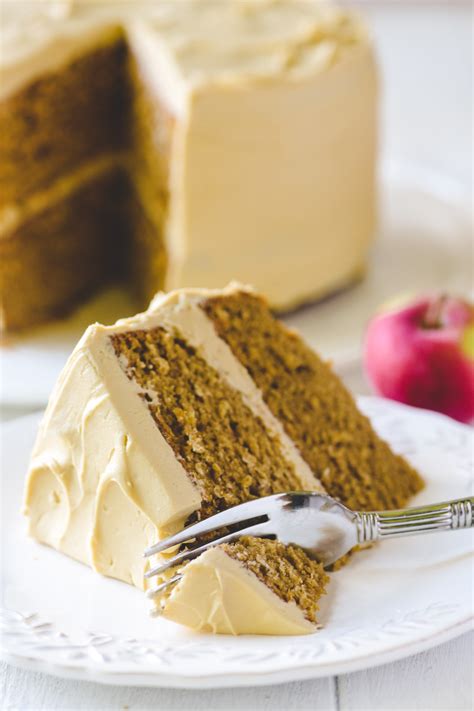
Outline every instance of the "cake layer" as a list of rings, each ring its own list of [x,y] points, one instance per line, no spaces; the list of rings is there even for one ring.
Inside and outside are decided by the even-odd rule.
[[[120,0],[33,0],[2,0],[2,17],[4,25],[1,94],[9,96],[41,73],[54,70],[65,63],[73,52],[94,40],[98,30],[112,24],[119,25],[137,41],[147,44],[142,35],[153,36],[170,57],[173,71],[179,71],[184,83],[195,86],[207,83],[243,83],[279,77],[283,74],[314,72],[322,69],[348,48],[367,41],[365,28],[357,17],[320,0],[308,0],[301,2],[274,0],[204,0],[182,0],[178,2],[139,0],[124,2]]]
[[[290,469],[295,471],[304,489],[325,491],[303,459],[294,443],[287,435],[278,419],[274,417],[262,398],[262,394],[242,364],[237,360],[228,346],[218,335],[211,320],[207,318],[201,306],[202,299],[217,292],[200,289],[186,289],[167,294],[158,294],[150,305],[149,312],[158,313],[161,323],[171,330],[177,330],[183,334],[187,343],[203,356],[205,360],[219,375],[230,388],[240,393],[243,402],[258,419],[262,421],[273,439],[277,441],[286,460],[291,464]],[[233,293],[240,288],[232,284],[217,293],[224,295]]]
[[[71,173],[52,183],[48,189],[34,194],[18,205],[9,205],[0,210],[0,291],[2,298],[3,329],[18,330],[66,314],[85,297],[113,282],[125,284],[135,297],[137,307],[144,307],[157,289],[163,288],[167,265],[167,254],[164,243],[163,210],[146,207],[130,179],[129,154],[117,153],[99,157],[87,162]],[[12,284],[22,285],[23,300],[15,298]]]
[[[250,293],[242,292],[208,299],[203,304],[203,309],[212,320],[220,337],[224,339],[260,389],[266,403],[272,412],[282,423],[288,435],[295,443],[316,477],[320,480],[327,492],[355,510],[369,510],[402,507],[422,486],[421,478],[403,458],[392,453],[388,445],[377,437],[368,419],[358,411],[351,395],[336,375],[298,335],[290,331],[272,317],[264,300]]]
[[[126,180],[114,161],[99,163],[99,170],[86,171],[86,181],[72,179],[63,192],[61,185],[54,199],[42,201],[40,196],[31,210],[25,209],[25,218],[17,221],[14,213],[9,217],[4,213],[3,224],[10,223],[11,228],[0,236],[0,292],[2,297],[3,327],[7,330],[17,330],[65,314],[74,306],[108,282],[124,278],[125,258],[129,236],[127,222],[128,189]]]
[[[99,37],[101,42],[86,53],[71,60],[65,67],[37,78],[17,93],[0,101],[0,207],[23,200],[28,196],[49,186],[50,182],[69,172],[88,159],[122,149],[127,141],[128,123],[128,88],[125,80],[126,46],[120,29],[116,28]]]
[[[18,230],[27,223],[45,211],[69,199],[73,194],[98,178],[109,173],[120,172],[125,174],[128,160],[127,154],[122,151],[110,154],[104,154],[80,164],[73,170],[63,175],[55,181],[51,181],[45,188],[34,193],[21,202],[11,203],[0,208],[0,239],[6,239],[9,234]]]

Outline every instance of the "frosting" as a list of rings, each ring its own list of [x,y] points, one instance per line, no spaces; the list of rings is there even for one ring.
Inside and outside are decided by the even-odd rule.
[[[169,619],[199,631],[226,634],[276,634],[280,635],[307,634],[315,631],[317,627],[306,619],[301,611],[294,602],[286,603],[265,586],[257,577],[248,571],[237,561],[229,557],[222,549],[212,548],[187,565],[183,570],[183,576],[164,603],[163,615]]]
[[[292,2],[277,0],[183,0],[178,2],[137,0],[125,3],[118,0],[4,0],[2,4],[2,38],[3,92],[8,93],[36,74],[67,60],[88,43],[97,42],[97,32],[121,24],[125,32],[140,25],[153,33],[166,48],[187,83],[194,85],[211,80],[250,80],[280,76],[282,72],[294,73],[324,69],[343,48],[365,39],[365,29],[355,17],[319,0]]]
[[[245,402],[279,441],[284,455],[294,466],[304,488],[323,489],[267,407],[254,383],[228,347],[217,335],[213,325],[199,305],[200,300],[216,293],[208,290],[181,290],[155,298],[148,311],[108,327],[97,324],[89,327],[71,356],[51,396],[32,455],[25,493],[25,512],[29,520],[29,532],[33,537],[91,566],[101,573],[144,588],[144,573],[148,566],[143,557],[144,549],[161,537],[182,528],[189,515],[200,507],[200,494],[158,429],[135,386],[124,373],[109,341],[110,334],[136,329],[150,329],[158,325],[178,328],[230,385],[241,393]],[[224,554],[206,555],[202,563],[187,566],[183,581],[165,602],[163,615],[186,624],[200,616],[191,626],[222,631],[243,632],[258,619],[258,630],[276,633],[293,633],[314,628],[293,605],[285,605],[241,565]],[[200,600],[203,570],[214,570],[207,584],[212,587],[212,605]],[[241,590],[245,604],[240,611],[234,608],[239,599],[231,590]],[[219,295],[244,287],[231,285]]]
[[[376,96],[375,70],[371,48],[366,45],[358,45],[326,72],[306,76],[297,82],[284,79],[267,85],[255,84],[242,91],[224,90],[215,84],[202,87],[189,96],[188,121],[178,124],[175,131],[171,167],[169,216],[166,232],[171,257],[165,284],[167,289],[203,284],[215,289],[237,277],[264,293],[275,308],[285,310],[347,284],[362,273],[373,234],[375,220]]]

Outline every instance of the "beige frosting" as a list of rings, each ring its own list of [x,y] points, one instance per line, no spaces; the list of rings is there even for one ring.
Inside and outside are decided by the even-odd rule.
[[[222,549],[214,548],[209,550],[184,568],[183,577],[175,587],[166,601],[163,614],[169,619],[180,623],[198,631],[226,634],[273,634],[283,635],[306,634],[316,631],[316,626],[307,620],[301,610],[294,602],[286,603],[271,591],[239,562],[229,557]]]
[[[169,212],[163,230],[168,256],[166,290],[201,285],[216,289],[236,278],[253,285],[279,309],[289,309],[341,287],[362,274],[375,226],[376,80],[372,48],[362,24],[350,14],[318,0],[198,0],[160,1],[80,0],[32,1],[2,0],[3,20],[0,96],[7,96],[41,73],[52,70],[96,43],[109,41],[124,32],[147,90],[176,117],[171,147]]]
[[[279,438],[283,455],[294,466],[304,488],[318,490],[322,488],[292,442],[266,406],[260,393],[246,371],[221,339],[199,305],[200,299],[217,293],[205,290],[183,290],[157,297],[148,311],[108,327],[97,324],[89,327],[70,358],[51,396],[32,455],[25,494],[25,512],[28,517],[30,534],[39,540],[91,566],[101,573],[144,588],[143,575],[147,567],[143,555],[144,548],[170,532],[180,529],[191,513],[199,508],[202,497],[158,429],[134,385],[125,375],[109,341],[110,334],[135,329],[149,329],[159,325],[178,328],[230,385],[241,393],[246,404],[260,417],[271,434]],[[208,625],[224,632],[231,629],[225,620],[232,620],[232,631],[243,632],[252,624],[243,613],[233,608],[237,598],[229,593],[222,595],[219,612],[216,592],[212,609],[194,598],[190,610],[186,612],[190,584],[185,580],[203,577],[198,566],[188,566],[182,583],[165,605],[163,614],[186,624],[200,610],[203,616],[207,609],[212,620],[201,619],[200,626]],[[250,574],[241,566],[217,560],[213,586],[239,579],[247,600],[258,600],[258,606],[269,610],[262,625],[270,632],[270,620],[275,619],[275,633],[301,623],[291,605],[285,622],[284,605],[258,581],[249,582]],[[261,618],[248,607],[249,619]],[[230,285],[222,294],[244,287]]]
[[[2,94],[9,93],[28,80],[63,63],[98,40],[97,35],[120,25],[126,33],[139,27],[152,34],[165,49],[187,83],[194,85],[211,81],[252,80],[280,76],[282,72],[295,73],[324,69],[342,49],[365,38],[365,30],[357,19],[320,0],[291,1],[285,0],[158,0],[151,2],[147,0],[2,0]]]

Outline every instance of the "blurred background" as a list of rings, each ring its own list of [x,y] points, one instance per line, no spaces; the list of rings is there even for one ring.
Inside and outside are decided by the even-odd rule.
[[[473,266],[474,247],[472,226],[474,145],[473,85],[473,4],[465,0],[418,1],[390,0],[360,0],[342,3],[355,8],[365,16],[375,39],[382,79],[380,126],[381,146],[381,171],[409,189],[410,183],[414,190],[415,207],[419,207],[422,196],[435,198],[429,208],[437,209],[438,228],[445,229],[445,240],[453,240],[452,256],[459,269],[459,290],[472,298],[474,285]],[[341,371],[347,382],[355,392],[371,392],[365,378],[355,362],[342,367]],[[412,224],[414,242],[422,224]],[[438,287],[442,289],[447,286],[440,275]],[[433,239],[432,250],[439,249],[440,243]],[[432,238],[437,228],[434,224]],[[453,285],[456,291],[456,275]]]
[[[383,153],[422,165],[427,169],[459,181],[472,199],[473,141],[473,23],[472,3],[466,0],[446,0],[437,2],[409,0],[359,0],[359,2],[344,2],[348,6],[355,7],[366,16],[375,38],[383,79],[383,92],[381,120]]]

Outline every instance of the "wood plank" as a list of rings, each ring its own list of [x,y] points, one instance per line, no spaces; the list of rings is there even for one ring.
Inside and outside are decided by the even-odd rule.
[[[428,651],[388,665],[339,677],[337,681],[337,695],[341,711],[396,711],[403,710],[444,711],[472,711],[474,698],[473,689],[473,657],[474,633],[468,633],[459,638]]]
[[[155,710],[170,711],[229,711],[238,710],[279,711],[317,709],[324,711],[336,711],[335,684],[332,678],[263,687],[201,691],[109,686],[86,682],[66,680],[38,673],[18,669],[2,663],[0,670],[0,709],[20,711],[106,711],[110,709],[137,711]]]

